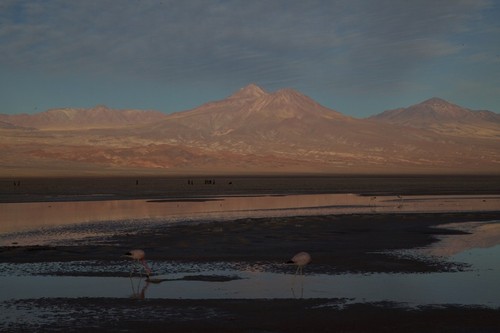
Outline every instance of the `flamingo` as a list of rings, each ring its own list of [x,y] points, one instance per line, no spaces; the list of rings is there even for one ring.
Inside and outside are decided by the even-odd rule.
[[[145,260],[145,253],[143,250],[139,249],[135,249],[125,253],[125,255],[124,256],[129,258],[143,265],[146,275],[149,278],[152,272]],[[131,274],[132,276],[132,272],[131,270]]]
[[[299,252],[290,259],[287,263],[297,265],[296,275],[300,272],[301,275],[303,275],[303,267],[311,262],[311,257],[309,253],[305,252]]]
[[[298,273],[300,272],[301,277],[302,277],[301,281],[300,290],[301,290],[300,297],[301,299],[303,297],[304,287],[304,282],[303,267],[311,262],[311,257],[309,253],[305,252],[299,252],[290,259],[287,263],[289,264],[293,264],[297,266],[297,269],[293,278],[292,283],[291,290],[294,297],[295,298],[296,297],[295,292],[295,281]]]

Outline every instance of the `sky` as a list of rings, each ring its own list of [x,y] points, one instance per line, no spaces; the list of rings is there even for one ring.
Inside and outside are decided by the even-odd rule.
[[[307,0],[219,0],[92,0],[78,1],[56,0],[0,0],[0,114],[34,113],[61,107],[89,108],[99,104],[118,109],[156,110],[168,113],[190,109],[209,101],[223,99],[252,82],[271,92],[284,88],[296,89],[328,107],[351,116],[361,118],[391,109],[413,105],[432,97],[439,97],[464,107],[500,112],[500,1],[478,0]]]

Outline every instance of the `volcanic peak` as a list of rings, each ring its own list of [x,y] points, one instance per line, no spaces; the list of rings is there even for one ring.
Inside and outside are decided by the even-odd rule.
[[[263,89],[255,84],[252,83],[242,88],[228,98],[234,99],[235,98],[243,98],[247,99],[252,98],[257,98],[268,95],[268,93]]]
[[[436,97],[432,97],[418,104],[422,104],[432,106],[438,106],[449,105],[453,105],[453,104],[443,99]]]

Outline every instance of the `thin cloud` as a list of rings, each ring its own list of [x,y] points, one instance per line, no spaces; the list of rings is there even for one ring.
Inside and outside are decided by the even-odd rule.
[[[422,0],[413,2],[385,0],[294,1],[284,0],[269,1],[137,0],[97,0],[79,1],[51,0],[43,1],[12,0],[3,2],[0,8],[0,68],[18,68],[65,75],[112,75],[128,76],[132,80],[167,82],[205,81],[217,84],[258,82],[272,89],[283,84],[313,90],[318,87],[369,86],[375,89],[389,89],[415,75],[431,63],[461,54],[465,49],[463,39],[491,28],[491,22],[481,22],[482,14],[493,6],[492,2],[479,0]],[[495,33],[489,32],[490,42],[494,42]]]
[[[202,59],[208,57],[219,59],[241,59],[244,65],[248,65],[250,53],[257,64],[264,57],[273,57],[279,67],[279,57],[285,61],[301,55],[305,58],[319,49],[326,51],[336,48],[347,48],[351,54],[370,52],[372,57],[391,55],[387,47],[395,47],[401,43],[404,48],[414,40],[422,41],[428,37],[460,30],[469,13],[482,9],[479,1],[467,1],[419,2],[413,3],[360,1],[357,6],[348,6],[343,2],[320,1],[307,3],[284,1],[225,2],[189,1],[95,1],[73,2],[54,0],[42,2],[14,2],[3,15],[3,29],[9,30],[0,35],[9,55],[23,63],[56,62],[60,65],[63,60],[70,66],[95,61],[118,67],[124,66],[135,59],[148,59],[155,63],[164,57],[166,61],[182,63],[185,59]],[[18,14],[8,23],[5,17],[15,6]],[[447,10],[453,10],[455,14],[450,14]],[[227,48],[233,51],[226,53]]]

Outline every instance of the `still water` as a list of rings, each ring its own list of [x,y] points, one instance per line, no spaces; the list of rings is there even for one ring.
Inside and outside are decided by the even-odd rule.
[[[265,265],[254,265],[251,270],[246,270],[236,264],[229,265],[221,263],[191,264],[187,263],[181,264],[166,262],[155,263],[155,271],[173,271],[155,277],[153,284],[138,276],[128,277],[44,276],[30,275],[30,271],[51,270],[50,263],[41,268],[39,264],[3,264],[0,279],[0,301],[12,299],[27,299],[47,297],[70,297],[156,298],[177,299],[260,299],[283,298],[346,298],[353,302],[367,302],[390,301],[411,305],[436,304],[455,304],[500,307],[500,290],[497,285],[500,280],[500,266],[498,262],[500,255],[500,244],[494,247],[470,249],[449,258],[451,260],[472,264],[471,269],[464,272],[413,274],[343,274],[339,275],[315,274],[295,275],[293,266],[281,273],[265,271],[272,268]],[[76,263],[52,263],[60,269],[67,265],[84,266],[91,263],[80,262]],[[120,268],[120,262],[103,269],[127,270],[126,266]],[[13,276],[5,273],[15,271]]]
[[[393,301],[411,305],[430,304],[456,304],[500,307],[500,225],[500,221],[472,222],[447,226],[466,230],[471,234],[447,236],[433,246],[396,255],[438,256],[452,262],[461,262],[470,266],[465,272],[409,274],[309,274],[306,267],[304,276],[296,276],[294,267],[267,263],[232,263],[216,262],[200,264],[196,263],[154,262],[155,279],[152,283],[137,275],[129,277],[130,261],[117,261],[104,264],[88,261],[27,264],[17,263],[0,263],[0,302],[18,299],[62,297],[68,298],[93,297],[189,299],[346,298],[353,302]],[[22,244],[55,242],[50,231],[65,225],[74,226],[91,223],[128,221],[135,227],[140,223],[154,223],[155,219],[187,223],[202,217],[226,219],[248,216],[280,216],[301,213],[317,214],[337,212],[444,211],[467,209],[467,205],[487,209],[491,205],[498,207],[498,196],[448,196],[437,200],[431,196],[397,197],[366,197],[342,194],[338,195],[315,195],[207,198],[194,200],[160,201],[135,200],[106,202],[75,202],[8,204],[2,206],[2,221],[4,230],[0,231],[0,241],[8,245],[14,240]],[[66,234],[68,240],[83,236],[76,232]],[[65,272],[72,276],[55,276],[52,272]],[[96,228],[90,235],[96,236],[100,229]],[[100,272],[109,273],[106,278]]]
[[[222,197],[214,196],[157,200],[127,200],[71,201],[16,203],[0,203],[0,246],[7,246],[13,243],[20,245],[35,245],[50,244],[56,241],[70,240],[102,234],[107,231],[97,227],[99,223],[129,225],[132,229],[140,224],[160,222],[165,223],[173,223],[209,220],[229,220],[252,217],[266,217],[364,213],[390,213],[480,211],[497,210],[500,206],[500,195],[442,195],[438,196],[426,195],[398,196],[365,196],[353,194],[309,194],[303,195],[228,196]],[[85,228],[69,228],[85,225]]]

